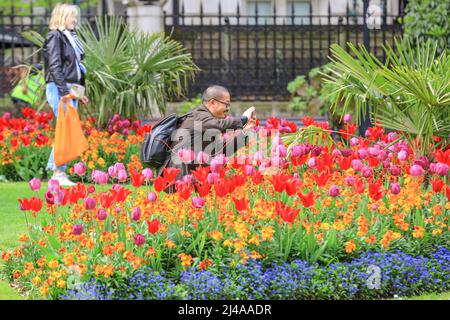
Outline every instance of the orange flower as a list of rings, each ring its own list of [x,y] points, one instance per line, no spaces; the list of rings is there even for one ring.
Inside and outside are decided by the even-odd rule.
[[[41,295],[45,298],[48,292],[48,286],[46,285],[44,285],[40,287],[40,291]]]
[[[29,238],[26,234],[22,234],[19,238],[19,239],[21,242],[25,242],[29,240]]]
[[[423,238],[425,233],[425,231],[423,227],[419,226],[414,226],[413,237],[416,238]]]
[[[104,276],[107,278],[113,275],[114,273],[114,268],[113,266],[108,264],[104,268]]]
[[[191,255],[187,255],[183,253],[181,253],[177,256],[179,257],[181,261],[181,265],[184,267],[189,267],[191,264],[193,260],[193,259]]]
[[[58,261],[54,259],[48,262],[48,264],[49,268],[54,269],[56,269],[59,265]]]
[[[17,270],[13,272],[13,278],[16,279],[20,278],[21,274],[22,273],[18,270]]]
[[[11,254],[5,251],[2,253],[2,260],[7,261],[9,261],[11,258]]]
[[[376,242],[376,236],[374,235],[372,235],[365,238],[366,243],[371,244],[372,244]]]
[[[356,250],[356,246],[353,240],[351,240],[347,242],[346,241],[345,248],[346,253],[351,253],[355,251]]]
[[[209,234],[211,238],[215,240],[216,241],[220,241],[222,239],[223,235],[220,231],[216,230],[214,231]]]
[[[40,277],[36,276],[32,278],[32,283],[36,286],[38,286],[42,281]]]
[[[176,248],[176,244],[171,240],[167,240],[165,243],[165,244],[167,248],[172,249]]]

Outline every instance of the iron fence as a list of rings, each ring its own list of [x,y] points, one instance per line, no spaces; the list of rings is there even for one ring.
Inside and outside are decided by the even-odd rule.
[[[362,43],[363,31],[363,16],[352,11],[348,2],[345,14],[336,14],[332,12],[331,4],[329,1],[326,14],[313,14],[311,4],[308,13],[296,13],[294,5],[290,6],[288,14],[280,15],[274,5],[272,14],[259,14],[257,1],[255,12],[242,14],[238,3],[234,14],[223,14],[220,2],[216,14],[205,14],[201,2],[199,12],[194,14],[186,13],[183,4],[179,14],[164,14],[164,31],[185,46],[201,70],[198,74],[195,82],[189,85],[188,96],[193,97],[212,83],[221,84],[228,87],[233,97],[242,100],[287,100],[290,95],[286,88],[289,81],[301,74],[307,75],[312,68],[320,66],[328,62],[330,44],[336,43],[343,44],[347,42]],[[379,59],[385,59],[381,44],[387,42],[393,42],[393,38],[403,33],[399,21],[403,15],[402,4],[398,15],[387,14],[386,1],[383,1],[381,20],[381,27],[370,31],[370,49]]]

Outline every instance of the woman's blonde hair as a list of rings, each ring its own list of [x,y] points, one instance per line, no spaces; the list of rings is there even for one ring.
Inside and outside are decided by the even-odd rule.
[[[49,28],[51,30],[57,30],[64,31],[66,28],[66,19],[75,15],[79,21],[80,15],[80,10],[78,6],[69,4],[58,3],[53,10],[50,21]]]

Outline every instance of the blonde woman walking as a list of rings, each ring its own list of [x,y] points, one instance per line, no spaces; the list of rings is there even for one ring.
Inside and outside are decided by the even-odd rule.
[[[84,85],[86,69],[82,63],[84,56],[84,49],[76,34],[75,29],[80,17],[80,10],[78,6],[67,4],[57,4],[53,10],[49,26],[50,32],[47,34],[44,45],[44,62],[46,86],[46,96],[55,116],[58,117],[59,103],[61,99],[65,100],[71,100],[71,104],[76,108],[78,107],[78,101],[74,99],[71,93],[71,87],[75,84]],[[56,166],[54,160],[54,150],[52,149],[47,166],[47,170],[53,171],[52,179],[58,180],[60,185],[65,186],[71,186],[75,185],[66,175],[66,165]],[[88,103],[87,97],[83,96],[80,101],[84,104]]]

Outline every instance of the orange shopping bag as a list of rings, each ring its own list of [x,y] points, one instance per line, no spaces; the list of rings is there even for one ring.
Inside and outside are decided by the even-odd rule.
[[[82,130],[81,122],[76,109],[70,105],[69,100],[66,100],[66,112],[64,111],[62,98],[59,103],[58,117],[56,123],[54,147],[54,161],[57,166],[67,163],[81,156],[83,152],[87,150],[88,146],[88,142]]]

